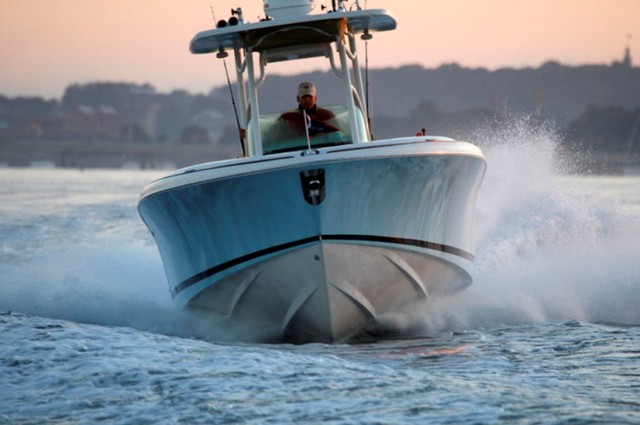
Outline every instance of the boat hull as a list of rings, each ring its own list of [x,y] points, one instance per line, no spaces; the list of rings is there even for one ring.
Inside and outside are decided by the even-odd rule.
[[[440,259],[396,248],[325,242],[321,241],[300,249],[251,266],[206,288],[189,303],[190,308],[215,312],[226,317],[239,318],[253,329],[262,329],[261,341],[315,342],[331,343],[347,341],[373,329],[379,331],[378,320],[386,315],[405,311],[410,306],[425,301],[430,297],[464,288],[472,282],[465,270]]]
[[[406,142],[371,143],[362,147],[336,148],[319,151],[312,155],[290,154],[261,162],[239,161],[184,171],[152,184],[144,191],[139,204],[139,212],[156,239],[175,303],[180,307],[205,311],[268,329],[260,340],[340,342],[356,337],[384,315],[402,312],[409,305],[436,295],[453,292],[470,285],[473,254],[473,229],[475,200],[485,168],[484,158],[477,148],[464,142]]]

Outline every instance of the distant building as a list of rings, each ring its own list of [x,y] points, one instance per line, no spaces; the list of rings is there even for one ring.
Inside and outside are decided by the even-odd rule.
[[[625,49],[625,53],[622,61],[614,61],[612,65],[615,66],[627,68],[631,68],[633,67],[631,55],[630,48],[628,45]]]
[[[110,140],[116,139],[119,135],[119,129],[116,122],[116,112],[115,108],[108,106],[104,106],[94,107],[86,105],[80,105],[69,114],[62,116],[58,121],[56,128],[49,132],[49,137],[60,140],[78,140],[87,141]]]
[[[632,62],[631,57],[630,50],[629,46],[627,46],[625,51],[625,55],[623,61],[623,66],[630,68],[632,67]]]

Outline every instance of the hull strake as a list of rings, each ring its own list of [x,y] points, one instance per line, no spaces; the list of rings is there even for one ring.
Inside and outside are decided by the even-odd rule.
[[[372,326],[379,329],[380,320],[389,314],[405,313],[413,306],[418,306],[429,298],[463,289],[471,283],[471,278],[465,270],[443,259],[410,251],[374,246],[321,242],[244,268],[205,287],[192,297],[186,308],[211,313],[247,324],[253,324],[252,329],[262,329],[266,333],[258,337],[261,341],[318,342],[344,342],[367,331]]]

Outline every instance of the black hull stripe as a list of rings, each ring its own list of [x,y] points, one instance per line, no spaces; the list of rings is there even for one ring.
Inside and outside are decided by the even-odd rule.
[[[323,235],[320,239],[328,241],[364,241],[371,242],[388,243],[411,246],[430,249],[447,253],[461,257],[470,261],[474,261],[474,255],[461,249],[446,245],[437,243],[413,239],[394,237],[377,236],[369,235]]]
[[[429,249],[443,252],[458,256],[473,262],[474,255],[461,249],[446,245],[425,241],[405,238],[365,235],[319,235],[294,241],[257,251],[231,260],[212,267],[189,278],[183,281],[170,291],[173,297],[182,291],[205,279],[235,266],[254,259],[271,254],[318,241],[352,241],[384,243],[404,245]]]
[[[275,246],[254,252],[231,260],[212,267],[185,280],[175,287],[172,291],[173,296],[202,280],[242,263],[264,256],[320,240],[320,238],[316,236],[307,238]]]

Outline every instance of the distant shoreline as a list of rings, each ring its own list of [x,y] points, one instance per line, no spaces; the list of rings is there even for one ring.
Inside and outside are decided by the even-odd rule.
[[[167,144],[113,141],[84,142],[75,140],[65,141],[39,140],[0,142],[0,167],[5,168],[111,169],[172,170],[196,164],[234,158],[234,156],[222,155],[214,144],[203,145]],[[633,153],[576,152],[560,154],[556,157],[562,171],[570,174],[595,175],[607,175],[640,174],[640,153]]]

